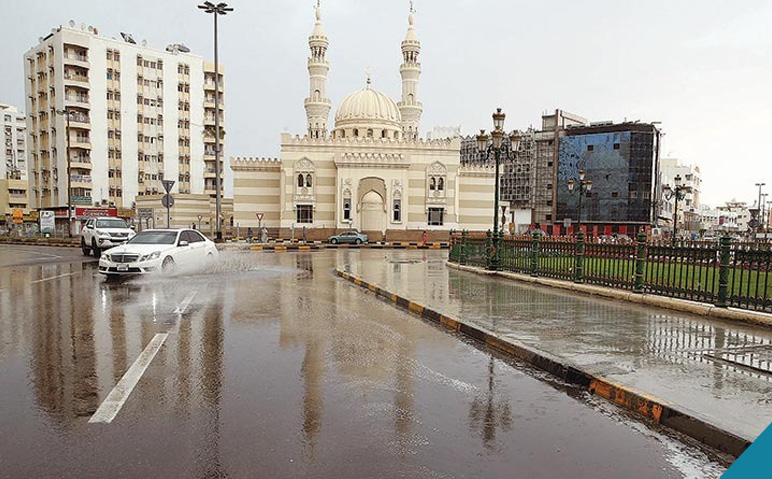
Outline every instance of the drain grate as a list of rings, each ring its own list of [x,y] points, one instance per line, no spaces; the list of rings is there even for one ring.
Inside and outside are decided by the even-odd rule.
[[[720,362],[767,375],[772,376],[772,344],[762,344],[758,345],[746,346],[735,348],[728,348],[720,349],[710,352],[703,353],[704,357]]]

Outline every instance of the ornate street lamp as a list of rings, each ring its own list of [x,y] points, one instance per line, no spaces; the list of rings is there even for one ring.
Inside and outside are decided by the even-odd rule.
[[[215,4],[209,1],[205,1],[202,5],[198,5],[198,8],[209,14],[213,14],[214,22],[214,63],[215,91],[214,95],[215,103],[215,173],[216,217],[221,218],[221,178],[220,157],[221,153],[220,148],[220,131],[219,86],[218,42],[218,16],[226,14],[235,10],[223,2]],[[219,220],[216,226],[215,235],[216,241],[222,241],[222,232]]]
[[[675,175],[674,182],[675,187],[673,188],[669,185],[663,186],[663,194],[666,200],[675,199],[673,218],[673,233],[671,242],[674,246],[677,236],[677,225],[678,219],[677,215],[678,209],[678,202],[686,197],[686,194],[691,192],[691,187],[687,185],[681,185],[681,179],[680,175]]]
[[[578,210],[578,218],[577,222],[578,228],[578,235],[582,236],[583,234],[581,229],[582,221],[582,199],[586,194],[586,193],[591,191],[593,183],[592,180],[585,180],[586,172],[582,168],[578,172],[578,180],[571,178],[567,181],[567,185],[569,192],[573,192],[577,184],[579,185]]]
[[[496,112],[492,115],[494,128],[490,136],[491,140],[489,144],[489,137],[483,129],[476,138],[478,151],[481,155],[481,160],[487,161],[493,153],[495,164],[495,177],[493,223],[493,248],[489,258],[488,269],[496,271],[501,269],[500,258],[501,234],[498,218],[500,190],[500,178],[499,164],[502,156],[507,160],[513,160],[515,154],[518,150],[521,139],[520,133],[513,131],[509,136],[508,146],[504,144],[505,133],[503,129],[506,115],[501,108],[497,108]]]

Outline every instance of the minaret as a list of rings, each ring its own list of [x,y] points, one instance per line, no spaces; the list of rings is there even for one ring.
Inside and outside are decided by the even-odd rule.
[[[402,119],[403,134],[405,138],[418,139],[419,124],[422,111],[422,105],[418,100],[418,82],[421,71],[419,60],[420,44],[414,30],[414,17],[413,2],[410,1],[410,13],[408,19],[409,26],[406,36],[401,45],[403,56],[403,63],[400,68],[402,80],[402,99],[398,104]]]
[[[310,79],[310,90],[309,97],[305,99],[304,104],[307,115],[308,125],[308,134],[310,138],[325,138],[327,134],[327,123],[331,106],[331,100],[327,97],[326,84],[329,65],[326,59],[326,52],[329,42],[322,28],[320,0],[317,0],[316,11],[316,21],[313,33],[309,38],[309,44],[311,55],[308,59],[308,68]]]

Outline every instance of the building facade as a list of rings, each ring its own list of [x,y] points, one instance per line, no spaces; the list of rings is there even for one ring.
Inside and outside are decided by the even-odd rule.
[[[68,202],[68,163],[70,171],[71,201],[73,205],[132,207],[136,198],[163,192],[163,178],[175,180],[174,193],[189,194],[214,194],[214,68],[181,44],[170,45],[163,51],[135,43],[131,35],[122,33],[122,39],[102,37],[95,27],[77,27],[71,21],[69,26],[57,27],[24,56],[27,100],[28,152],[27,168],[30,181],[30,203],[33,208],[49,208],[66,206]],[[219,113],[222,119],[224,108],[221,101]]]
[[[632,234],[637,228],[653,225],[656,218],[656,200],[659,187],[657,180],[658,170],[659,133],[656,127],[650,124],[632,123],[568,127],[559,141],[558,170],[553,188],[556,192],[557,203],[556,212],[558,222],[563,223],[567,218],[572,223],[581,222],[593,235]],[[570,178],[578,183],[579,170],[584,170],[586,174],[585,180],[592,180],[592,190],[584,192],[580,219],[579,202],[580,188],[569,191],[568,182]],[[560,226],[553,224],[553,229]]]
[[[0,130],[3,143],[3,160],[0,164],[0,220],[4,220],[3,216],[9,217],[17,210],[21,210],[23,214],[29,213],[27,171],[26,166],[26,118],[24,113],[18,111],[16,107],[0,103]]]
[[[401,101],[396,102],[373,86],[369,77],[364,88],[349,95],[341,102],[335,114],[334,126],[327,126],[333,102],[327,97],[326,84],[329,65],[326,55],[329,42],[322,28],[321,9],[317,4],[315,28],[309,39],[310,56],[308,62],[310,89],[304,104],[307,115],[307,131],[303,137],[281,134],[281,158],[232,158],[231,165],[234,175],[234,212],[236,224],[242,229],[262,225],[283,236],[306,234],[308,239],[321,239],[334,232],[352,228],[365,232],[373,239],[419,239],[425,229],[432,238],[445,238],[450,229],[484,230],[493,227],[493,169],[484,165],[462,166],[460,162],[460,138],[421,139],[419,129],[423,106],[419,99],[420,56],[421,46],[414,28],[414,12],[409,13],[407,33],[401,47],[403,62],[400,68],[402,83]]]

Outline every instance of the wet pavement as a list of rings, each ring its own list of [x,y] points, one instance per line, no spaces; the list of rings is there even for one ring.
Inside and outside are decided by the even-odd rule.
[[[94,261],[83,262],[75,250],[39,248],[27,253],[0,247],[0,477],[531,477],[637,477],[717,477],[726,469],[718,457],[689,441],[647,426],[601,400],[555,382],[527,366],[505,360],[479,346],[400,311],[331,274],[334,266],[345,264],[388,281],[421,287],[431,297],[453,302],[464,285],[443,264],[447,251],[324,251],[308,253],[276,254],[227,252],[216,269],[186,277],[144,278],[108,284],[96,273]],[[164,339],[111,423],[88,423],[121,378],[146,356],[142,351]],[[486,291],[477,289],[473,297],[487,297]]]
[[[714,319],[584,295],[456,270],[445,266],[446,254],[426,255],[417,260],[412,256],[364,254],[356,259],[340,262],[339,266],[364,280],[418,303],[520,341],[536,349],[567,359],[582,369],[647,394],[653,395],[741,437],[754,440],[772,421],[772,329]]]

